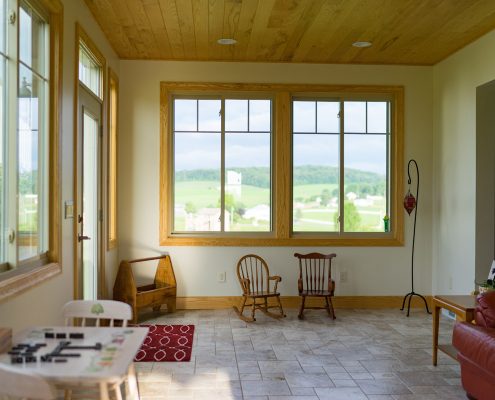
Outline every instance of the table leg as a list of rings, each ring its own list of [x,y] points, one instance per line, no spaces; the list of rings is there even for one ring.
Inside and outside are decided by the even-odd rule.
[[[136,373],[134,365],[135,364],[131,362],[128,372],[128,386],[129,396],[131,400],[139,400],[140,398],[138,385]]]
[[[432,361],[434,366],[438,365],[437,364],[438,345],[439,325],[440,307],[435,304],[434,303],[433,308],[433,346]]]
[[[99,387],[100,385],[100,400],[109,400],[108,386],[106,382],[100,382]]]

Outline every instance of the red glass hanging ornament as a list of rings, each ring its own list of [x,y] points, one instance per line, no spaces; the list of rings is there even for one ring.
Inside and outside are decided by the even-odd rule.
[[[416,199],[409,190],[408,191],[404,199],[404,206],[405,210],[408,212],[409,216],[415,208],[416,206]]]

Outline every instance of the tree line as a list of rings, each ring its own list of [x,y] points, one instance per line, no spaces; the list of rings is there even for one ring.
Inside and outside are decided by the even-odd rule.
[[[293,176],[294,185],[325,184],[339,184],[339,170],[337,167],[327,166],[304,165],[294,167]],[[370,194],[375,194],[374,186],[384,186],[384,176],[376,173],[354,169],[346,168],[344,178],[347,185],[353,185],[358,192],[360,186],[366,186],[366,192]],[[235,168],[234,171],[242,173],[242,183],[261,188],[270,188],[270,167],[249,167],[247,168]],[[220,169],[196,169],[192,170],[175,171],[175,182],[194,181],[220,181]],[[379,193],[383,187],[380,187]]]

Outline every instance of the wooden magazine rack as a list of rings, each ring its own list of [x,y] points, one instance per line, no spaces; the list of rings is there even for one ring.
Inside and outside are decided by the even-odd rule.
[[[130,305],[133,311],[133,318],[132,323],[136,324],[138,319],[138,310],[143,308],[150,307],[155,311],[159,311],[162,304],[167,304],[167,308],[168,312],[175,312],[176,308],[176,280],[171,260],[169,255],[162,255],[162,256],[130,260],[123,260],[120,264],[113,290],[113,299],[124,302]],[[159,260],[155,275],[154,282],[151,284],[138,287],[136,285],[131,265],[152,260]]]

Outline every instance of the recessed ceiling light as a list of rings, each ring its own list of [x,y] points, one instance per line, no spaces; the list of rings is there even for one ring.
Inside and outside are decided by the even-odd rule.
[[[372,43],[367,41],[357,41],[353,43],[352,46],[360,48],[364,48],[372,46]]]
[[[218,39],[217,42],[218,43],[222,45],[233,45],[237,43],[237,40],[236,40],[232,38],[220,38],[222,39]]]

